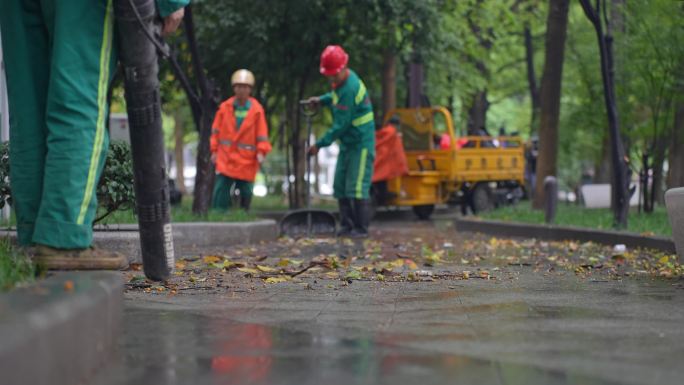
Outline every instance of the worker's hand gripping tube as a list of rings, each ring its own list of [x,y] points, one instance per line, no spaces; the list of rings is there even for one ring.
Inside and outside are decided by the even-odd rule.
[[[155,22],[156,9],[154,0],[115,0],[115,14],[119,44],[119,56],[124,72],[126,100],[133,160],[137,216],[138,217],[144,273],[151,280],[166,280],[174,270],[174,252],[170,220],[168,183],[165,166],[159,87],[157,53],[150,32],[159,27]]]

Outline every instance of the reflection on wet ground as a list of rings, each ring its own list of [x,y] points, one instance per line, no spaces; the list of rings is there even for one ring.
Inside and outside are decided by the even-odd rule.
[[[562,370],[547,370],[527,365],[514,364],[450,354],[436,354],[420,349],[402,347],[393,344],[391,335],[345,338],[343,330],[317,330],[304,331],[265,325],[237,322],[189,311],[174,310],[168,311],[135,308],[126,313],[126,324],[129,329],[124,340],[116,363],[100,373],[99,384],[373,384],[609,384],[609,382]]]

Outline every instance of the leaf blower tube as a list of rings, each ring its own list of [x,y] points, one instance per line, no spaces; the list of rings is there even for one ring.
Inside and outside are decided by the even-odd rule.
[[[169,203],[169,190],[164,158],[164,149],[156,46],[151,38],[150,31],[159,30],[160,26],[156,21],[156,9],[154,0],[114,0],[115,16],[119,42],[119,57],[124,73],[125,97],[127,108],[133,163],[136,201],[136,209],[138,218],[144,274],[152,280],[166,280],[172,272],[175,265]]]

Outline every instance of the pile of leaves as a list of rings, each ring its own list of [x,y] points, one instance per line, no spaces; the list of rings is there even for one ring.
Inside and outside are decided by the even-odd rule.
[[[644,276],[670,278],[680,277],[684,276],[684,269],[678,261],[677,256],[653,250],[635,249],[622,251],[622,247],[611,247],[589,242],[582,243],[573,241],[555,242],[548,242],[531,239],[523,241],[510,239],[503,239],[491,238],[488,243],[484,246],[488,253],[494,255],[496,262],[500,264],[531,266],[537,271],[549,272],[560,271],[570,271],[580,276],[585,277],[599,275],[614,279],[633,276]],[[477,245],[471,245],[471,250],[476,249]]]
[[[176,262],[176,270],[172,278],[162,284],[147,281],[136,266],[129,274],[128,289],[173,294],[187,290],[221,291],[227,288],[253,289],[260,285],[283,284],[299,284],[306,288],[323,287],[337,289],[358,281],[370,281],[385,284],[396,282],[430,282],[440,280],[458,280],[481,279],[493,282],[508,279],[515,279],[518,269],[530,269],[541,274],[552,275],[574,274],[586,279],[623,279],[635,276],[659,277],[667,279],[684,276],[684,270],[674,256],[648,250],[627,250],[615,252],[613,248],[592,243],[564,242],[546,242],[533,239],[526,240],[504,239],[479,235],[461,239],[445,234],[413,234],[420,236],[397,242],[405,236],[389,233],[372,240],[358,241],[326,239],[304,239],[296,240],[284,238],[277,241],[234,249],[229,253],[186,257]]]

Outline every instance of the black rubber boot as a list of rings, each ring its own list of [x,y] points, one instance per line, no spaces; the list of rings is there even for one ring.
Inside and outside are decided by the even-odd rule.
[[[252,196],[250,195],[240,195],[240,207],[246,211],[250,211],[249,210],[251,204]]]
[[[350,235],[351,237],[356,238],[363,238],[368,237],[368,231],[370,220],[371,211],[370,208],[370,204],[371,204],[369,199],[353,199],[354,215],[354,227]]]
[[[337,234],[339,236],[346,236],[350,235],[354,227],[354,211],[351,200],[346,198],[338,200],[340,220],[340,229]]]

